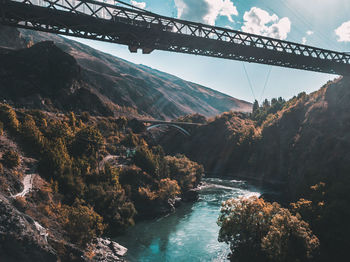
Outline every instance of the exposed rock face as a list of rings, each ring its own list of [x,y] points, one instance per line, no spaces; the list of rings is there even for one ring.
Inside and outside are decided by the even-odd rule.
[[[124,247],[115,242],[108,239],[98,238],[89,246],[92,248],[95,255],[93,258],[93,261],[100,262],[107,262],[126,261],[121,257],[125,256],[127,252],[127,248]]]
[[[46,238],[37,228],[34,221],[14,208],[6,198],[0,194],[0,249],[1,261],[31,261],[35,262],[40,261],[58,261],[54,250],[48,243]]]

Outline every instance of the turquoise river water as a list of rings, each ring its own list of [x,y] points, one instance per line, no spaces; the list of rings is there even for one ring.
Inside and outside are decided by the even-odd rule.
[[[184,203],[173,213],[160,219],[141,222],[131,229],[124,235],[115,239],[120,244],[127,247],[128,251],[126,259],[131,262],[176,262],[217,261],[217,262],[226,261],[229,250],[228,244],[217,242],[219,228],[216,223],[220,211],[221,203],[227,199],[242,196],[260,195],[259,190],[242,181],[232,180],[228,180],[217,178],[205,178],[199,190],[199,200],[194,203]]]

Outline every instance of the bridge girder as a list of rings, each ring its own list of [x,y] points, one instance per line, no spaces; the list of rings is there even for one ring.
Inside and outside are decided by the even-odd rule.
[[[153,49],[221,58],[300,69],[342,75],[350,75],[350,55],[348,54],[299,44],[271,38],[218,27],[201,24],[162,16],[148,12],[144,12],[92,0],[0,0],[0,23],[7,25],[59,34],[128,45],[131,50],[142,49],[144,53],[150,53]]]

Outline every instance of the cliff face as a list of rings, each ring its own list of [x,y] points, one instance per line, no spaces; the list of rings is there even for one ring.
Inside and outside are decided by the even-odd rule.
[[[159,139],[167,151],[173,153],[181,152],[204,165],[208,173],[249,178],[260,181],[282,183],[287,185],[288,196],[293,198],[308,187],[321,181],[327,181],[350,171],[350,137],[349,133],[350,123],[350,106],[348,102],[350,98],[350,78],[341,78],[322,87],[319,91],[291,100],[279,111],[266,120],[262,126],[257,126],[247,115],[231,114],[224,114],[206,125],[197,128],[192,131],[192,136],[188,138],[182,136],[174,131],[162,135]]]
[[[244,111],[250,111],[252,107],[250,103],[237,99],[200,85],[185,81],[177,77],[153,69],[142,65],[137,65],[105,53],[96,50],[80,43],[55,35],[44,33],[25,30],[20,30],[20,33],[15,29],[4,27],[0,27],[0,33],[9,35],[7,38],[0,42],[0,46],[13,47],[23,47],[23,43],[38,43],[42,41],[52,41],[59,48],[73,57],[76,61],[80,68],[80,79],[89,87],[81,90],[87,91],[88,88],[95,96],[95,100],[101,100],[105,107],[110,108],[115,114],[121,111],[133,112],[140,115],[150,116],[159,119],[172,119],[183,115],[199,113],[208,117],[216,115],[229,110]],[[102,113],[100,108],[95,113]],[[15,41],[16,45],[10,43]],[[85,93],[79,96],[88,95]],[[89,101],[90,104],[96,101]],[[46,66],[42,64],[42,69]],[[28,102],[32,99],[26,99]]]

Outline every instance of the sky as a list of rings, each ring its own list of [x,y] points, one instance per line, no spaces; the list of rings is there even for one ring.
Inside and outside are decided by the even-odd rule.
[[[136,6],[162,15],[179,18],[262,35],[342,52],[350,52],[350,0],[344,0],[208,0],[123,0]],[[288,99],[304,91],[308,93],[317,90],[329,80],[332,80],[338,76],[326,74],[243,62],[223,59],[167,52],[155,50],[149,55],[129,53],[127,46],[82,39],[74,38],[73,39],[105,52],[138,64],[142,64],[177,76],[183,79],[203,85],[240,99],[253,102],[256,98],[259,102],[266,98],[281,97]]]

